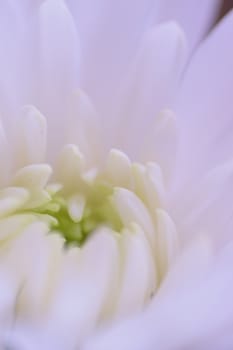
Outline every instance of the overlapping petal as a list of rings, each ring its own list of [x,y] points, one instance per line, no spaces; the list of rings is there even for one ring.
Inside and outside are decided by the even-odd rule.
[[[232,155],[231,114],[232,53],[229,49],[233,14],[229,15],[201,45],[187,69],[180,88],[180,78],[190,53],[208,29],[218,6],[218,1],[148,0],[125,1],[55,0],[22,1],[8,1],[0,5],[0,50],[3,54],[0,59],[0,109],[4,126],[0,131],[1,165],[6,171],[1,176],[1,187],[8,181],[14,185],[1,191],[0,254],[1,265],[0,284],[3,292],[0,298],[0,346],[7,347],[40,348],[73,349],[83,343],[83,349],[94,350],[117,349],[148,350],[156,348],[163,350],[226,348],[231,341],[227,331],[231,326],[233,311],[230,306],[233,284],[231,269],[233,252],[232,243],[222,248],[226,241],[231,241],[232,214],[231,205],[232,161],[226,162]],[[66,250],[63,246],[64,240],[54,232],[50,232],[48,220],[56,221],[56,217],[48,219],[47,211],[56,207],[64,209],[64,197],[44,210],[54,193],[45,187],[51,174],[51,167],[43,163],[46,158],[54,161],[53,155],[66,142],[76,143],[87,158],[87,163],[77,146],[69,144],[64,147],[54,175],[64,185],[62,195],[84,186],[83,193],[67,198],[68,213],[76,224],[84,214],[85,198],[92,186],[102,165],[102,155],[114,146],[128,152],[133,160],[158,161],[144,165],[133,163],[120,151],[112,150],[107,160],[105,186],[109,179],[111,184],[124,187],[114,188],[108,205],[114,205],[124,230],[116,233],[112,227],[100,225],[82,249],[77,247]],[[174,164],[178,129],[178,162],[177,181],[172,184],[172,168]],[[105,326],[107,322],[112,325],[92,338],[92,334],[99,325]],[[178,233],[184,246],[183,253],[177,257]],[[24,104],[35,104],[45,117],[32,106],[19,110]],[[174,184],[174,193],[167,195],[168,185]],[[168,109],[174,105],[176,115]],[[78,87],[87,92],[74,92]],[[25,165],[13,176],[13,171]],[[10,215],[20,209],[20,215]],[[116,320],[127,319],[118,325]],[[44,222],[37,222],[42,214]],[[219,246],[214,250],[210,242]],[[83,171],[88,165],[90,172]]]

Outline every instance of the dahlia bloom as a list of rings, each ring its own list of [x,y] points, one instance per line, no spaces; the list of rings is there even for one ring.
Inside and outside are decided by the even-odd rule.
[[[1,93],[0,98],[1,125],[0,132],[0,345],[2,349],[120,350],[232,349],[233,307],[232,303],[233,283],[232,208],[231,183],[233,174],[231,128],[231,101],[233,52],[230,35],[233,28],[233,13],[229,15],[202,41],[217,12],[219,1],[202,1],[168,0],[68,1],[58,0],[33,1],[2,1],[0,8]]]

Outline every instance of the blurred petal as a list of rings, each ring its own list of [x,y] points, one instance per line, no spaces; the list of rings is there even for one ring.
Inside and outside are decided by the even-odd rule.
[[[179,161],[177,165],[179,184],[184,186],[184,181],[194,181],[205,171],[219,163],[228,160],[232,155],[232,129],[233,123],[232,92],[233,72],[232,68],[233,54],[231,39],[231,33],[233,29],[233,12],[225,17],[198,49],[186,72],[180,91],[176,107],[178,119],[178,128],[180,128]]]
[[[1,121],[0,122],[0,168],[5,170],[0,172],[0,187],[2,187],[2,185],[6,184],[9,179],[10,169],[12,164],[11,153],[11,148],[9,145],[4,128],[3,127]]]
[[[151,19],[151,13],[156,11],[156,5],[157,1],[151,0],[128,0],[130,1],[120,0],[116,1],[100,0],[95,1],[89,0],[84,0],[78,1],[68,0],[67,2],[70,6],[75,17],[82,39],[81,43],[84,54],[82,64],[82,77],[83,87],[95,102],[98,101],[101,106],[114,96],[115,90],[119,82],[123,78],[138,45],[138,42],[143,32],[148,26]],[[101,89],[98,87],[101,82]]]
[[[31,106],[27,106],[23,108],[20,126],[19,126],[18,130],[18,135],[16,135],[16,157],[15,161],[17,165],[24,166],[30,164],[41,163],[45,161],[46,152],[47,136],[47,122],[44,116],[40,114],[38,110]]]
[[[170,105],[174,97],[183,64],[186,51],[186,43],[184,35],[180,27],[173,22],[169,22],[154,28],[148,31],[145,36],[141,47],[125,82],[125,86],[119,95],[119,105],[115,113],[115,122],[118,128],[115,132],[116,142],[121,145],[113,145],[127,150],[128,153],[132,154],[133,159],[140,153],[142,145],[147,138],[148,132],[151,139],[155,135],[150,135],[149,131],[151,127],[152,120],[160,110],[166,108]],[[113,118],[111,127],[115,127]],[[131,135],[129,138],[129,130],[131,130]]]
[[[144,141],[140,148],[141,154],[141,158],[147,161],[154,159],[160,166],[162,170],[165,180],[172,180],[172,177],[176,160],[177,140],[177,136],[178,136],[176,116],[174,114],[171,110],[163,110],[155,116],[153,121],[148,129],[145,140]]]
[[[233,310],[231,301],[231,297],[233,289],[233,275],[229,267],[232,263],[233,255],[233,244],[229,245],[214,262],[209,243],[205,240],[201,239],[194,242],[179,260],[170,273],[167,278],[167,285],[161,287],[159,294],[154,300],[145,313],[131,320],[125,321],[110,329],[101,332],[91,339],[82,349],[89,350],[105,350],[109,349],[134,350],[145,350],[158,349],[165,350],[194,349],[206,349],[206,342],[218,333],[219,349],[223,349],[224,339],[224,327],[229,326],[233,315]],[[201,344],[200,347],[191,347],[195,344]]]
[[[164,21],[173,20],[177,22],[183,29],[187,37],[188,45],[189,52],[192,52],[195,47],[207,32],[209,28],[213,25],[218,15],[218,11],[221,5],[221,1],[215,0],[188,0],[190,1],[182,0],[160,0],[159,5],[159,12],[158,21]]]
[[[130,230],[125,229],[122,233],[121,243],[123,266],[121,273],[121,285],[117,301],[116,310],[117,317],[123,318],[135,313],[135,312],[143,310],[146,301],[155,292],[156,288],[157,278],[153,259],[152,258],[150,247],[143,231],[138,225],[132,225]]]
[[[66,136],[65,142],[75,144],[79,147],[81,152],[84,154],[87,159],[88,163],[97,164],[102,154],[103,150],[103,140],[101,132],[101,128],[99,124],[98,125],[99,120],[97,114],[93,105],[88,96],[82,91],[78,90],[72,95],[70,103],[70,108],[69,113],[67,117]]]
[[[104,316],[104,312],[110,312],[114,299],[114,295],[117,291],[117,286],[119,258],[117,245],[117,241],[110,229],[102,229],[95,233],[81,250],[76,247],[71,249],[71,251],[64,254],[63,267],[63,272],[60,276],[59,282],[52,303],[51,309],[46,319],[47,329],[47,334],[52,334],[55,339],[59,336],[60,342],[64,346],[63,348],[71,349],[81,342],[97,324],[98,320]]]
[[[211,236],[218,242],[219,248],[227,241],[232,240],[232,215],[233,211],[232,206],[232,200],[233,194],[232,190],[233,176],[233,158],[230,161],[219,165],[210,171],[190,188],[188,196],[183,195],[182,201],[173,210],[173,217],[175,217],[180,229],[186,240],[190,238],[196,232],[211,232]]]
[[[63,0],[46,0],[41,4],[38,15],[39,39],[39,47],[38,78],[40,83],[39,88],[39,101],[37,96],[36,104],[48,118],[48,132],[53,136],[56,129],[56,137],[52,137],[53,147],[50,147],[50,152],[54,152],[57,147],[64,141],[62,135],[64,127],[64,118],[67,112],[68,105],[71,94],[77,86],[78,71],[79,65],[79,41],[77,32],[71,16]]]

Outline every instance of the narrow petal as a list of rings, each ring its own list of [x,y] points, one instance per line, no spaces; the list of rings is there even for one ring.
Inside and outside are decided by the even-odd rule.
[[[123,261],[120,281],[119,294],[116,304],[116,312],[117,318],[127,317],[128,316],[139,311],[142,311],[145,304],[154,293],[156,289],[157,277],[154,262],[149,244],[142,229],[136,225],[132,225],[131,230],[124,230],[122,233],[122,237],[120,241],[122,252],[122,261]]]
[[[218,334],[218,342],[222,350],[225,340],[225,329],[230,329],[231,322],[233,314],[233,309],[231,305],[231,298],[233,286],[233,275],[228,265],[232,263],[233,251],[232,243],[214,260],[209,244],[206,240],[201,239],[195,241],[190,247],[181,257],[167,278],[167,286],[165,281],[165,288],[161,287],[159,294],[152,303],[145,313],[133,319],[121,323],[110,329],[101,332],[87,342],[87,344],[81,349],[90,350],[120,349],[125,350],[147,350],[156,348],[165,350],[182,349],[207,349],[206,345],[215,334]],[[201,347],[196,347],[198,343]],[[134,335],[129,337],[129,334]]]
[[[16,135],[16,164],[20,167],[31,164],[36,163],[41,163],[45,161],[46,154],[47,132],[47,125],[45,117],[38,111],[32,106],[28,106],[23,109],[21,121],[18,132],[18,135]]]
[[[0,123],[0,170],[1,168],[0,175],[0,185],[1,187],[6,184],[8,179],[9,179],[10,171],[12,164],[11,158],[12,154],[11,152],[12,150],[7,139],[6,134],[1,122]]]
[[[8,327],[10,327],[12,322],[13,322],[13,317],[16,299],[17,297],[17,286],[14,280],[9,276],[8,269],[4,270],[4,267],[2,267],[0,273],[0,286],[1,290],[0,303],[0,328],[1,326],[0,335],[0,340],[2,337],[2,332],[8,330]]]
[[[74,24],[73,19],[68,10],[64,1],[60,0],[56,1],[52,0],[45,0],[41,5],[38,12],[38,16],[36,24],[38,28],[39,34],[37,41],[39,43],[37,63],[38,77],[38,89],[35,103],[46,116],[48,119],[48,128],[50,136],[54,135],[54,130],[56,130],[56,138],[52,138],[54,144],[52,148],[50,144],[51,154],[57,150],[55,148],[63,142],[64,116],[66,115],[70,97],[73,91],[77,87],[79,60],[80,55],[78,34]]]
[[[115,1],[102,0],[98,0],[94,2],[90,0],[78,1],[69,0],[67,1],[76,19],[77,25],[80,31],[82,40],[82,47],[84,54],[82,62],[82,82],[85,89],[92,99],[93,97],[95,104],[98,100],[98,107],[102,108],[111,101],[119,84],[129,66],[131,60],[134,55],[142,34],[151,21],[151,14],[156,11],[155,0],[130,0],[126,1],[122,0]],[[101,89],[98,87],[101,82]]]
[[[147,161],[155,160],[161,167],[164,176],[167,181],[171,181],[174,169],[174,165],[176,160],[177,138],[177,134],[176,117],[171,110],[163,110],[157,114],[152,122],[150,130],[148,130],[146,139],[141,147],[141,158]]]
[[[178,248],[178,236],[175,225],[174,223],[166,212],[160,209],[156,209],[156,214],[157,241],[156,248],[156,259],[160,277],[163,278],[168,271],[174,261],[177,254]]]
[[[132,68],[127,78],[126,86],[121,93],[121,103],[117,109],[116,116],[117,114],[116,122],[117,126],[116,133],[117,142],[132,155],[134,160],[141,150],[141,146],[146,140],[151,127],[152,121],[160,110],[168,108],[172,103],[173,99],[183,66],[186,46],[184,34],[179,26],[173,22],[169,22],[149,30],[145,36],[140,50]],[[128,130],[131,130],[131,138],[128,134]]]
[[[80,177],[84,169],[85,165],[85,159],[83,155],[75,145],[66,145],[63,149],[59,157],[56,172],[56,177],[61,183],[66,185],[65,190],[69,190],[73,188],[74,188],[75,185],[79,185]]]
[[[142,228],[145,233],[152,248],[154,248],[155,239],[155,235],[153,223],[148,211],[143,202],[132,192],[126,189],[122,188],[116,188],[114,193],[112,197],[112,202],[116,209],[125,227],[129,227],[130,224],[134,223],[138,223]]]
[[[119,256],[118,254],[117,241],[110,230],[100,229],[100,231],[95,233],[81,250],[74,248],[73,254],[69,256],[64,255],[63,269],[57,289],[57,291],[52,302],[52,307],[46,319],[47,329],[47,334],[54,334],[55,339],[59,336],[60,342],[66,348],[72,349],[77,347],[80,343],[92,330],[96,325],[99,319],[104,318],[106,313],[110,312],[114,298],[117,289]]]
[[[189,238],[196,232],[211,232],[216,241],[219,245],[221,247],[224,242],[232,238],[232,202],[233,162],[232,158],[230,161],[219,165],[210,171],[190,188],[188,197],[184,195],[182,202],[173,212],[180,229],[180,233],[184,235],[185,239]]]
[[[72,143],[80,148],[81,151],[85,156],[89,164],[93,163],[96,164],[100,159],[102,155],[104,142],[103,141],[104,137],[101,133],[98,116],[95,110],[95,108],[90,99],[83,91],[79,89],[72,94],[70,101],[69,112],[67,116],[66,135],[65,143]]]
[[[131,181],[131,164],[130,160],[127,156],[127,155],[122,152],[118,150],[112,149],[109,153],[106,166],[106,172],[109,177],[111,181],[114,185],[119,185],[126,188],[130,187]]]

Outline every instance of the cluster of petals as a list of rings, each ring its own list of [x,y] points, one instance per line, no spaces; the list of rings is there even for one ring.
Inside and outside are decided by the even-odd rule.
[[[216,0],[193,1],[177,0],[34,0],[5,0],[0,5],[0,222],[0,349],[44,350],[73,350],[147,350],[156,349],[165,350],[198,349],[229,350],[233,348],[233,316],[232,295],[233,291],[232,192],[233,169],[232,152],[232,72],[233,52],[230,35],[233,29],[233,13],[229,14],[213,27],[220,3]]]

